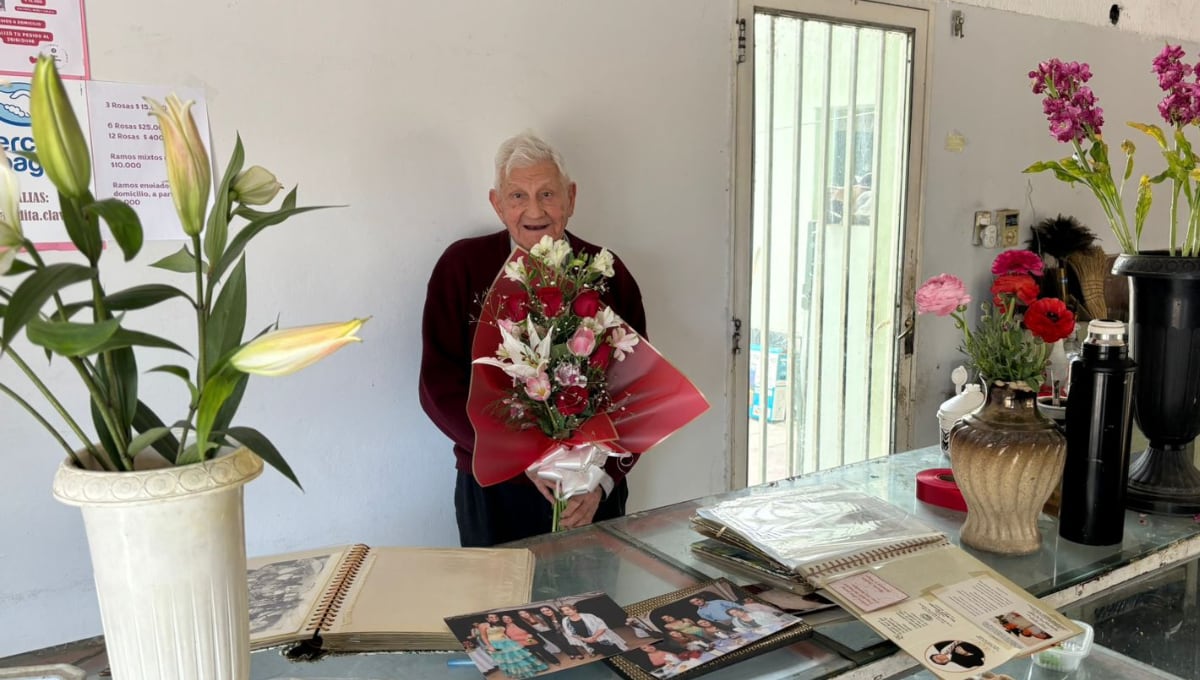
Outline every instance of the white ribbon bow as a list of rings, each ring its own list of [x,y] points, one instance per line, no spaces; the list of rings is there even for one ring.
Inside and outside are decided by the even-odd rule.
[[[560,445],[530,465],[526,470],[542,479],[555,482],[558,499],[565,499],[578,495],[589,493],[598,487],[605,474],[603,466],[608,457],[624,457],[631,454],[617,454],[601,444]]]

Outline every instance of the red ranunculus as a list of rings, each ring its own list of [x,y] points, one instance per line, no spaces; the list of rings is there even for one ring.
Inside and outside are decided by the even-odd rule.
[[[996,275],[1015,274],[1029,274],[1035,276],[1042,276],[1044,269],[1044,264],[1040,256],[1036,253],[1026,250],[1013,249],[1004,251],[997,255],[992,266],[992,273]]]
[[[1067,337],[1075,330],[1075,316],[1066,306],[1063,301],[1057,298],[1041,298],[1032,303],[1025,312],[1024,321],[1027,328],[1035,335],[1047,343],[1053,343]]]
[[[590,365],[603,370],[607,370],[611,360],[612,346],[601,339],[597,339],[597,347],[589,360]]]
[[[595,317],[599,310],[601,305],[599,292],[593,289],[588,289],[579,294],[572,303],[572,310],[576,316],[587,318],[591,318]]]
[[[555,396],[555,406],[561,415],[568,416],[577,415],[585,410],[588,404],[589,398],[588,390],[584,387],[576,386],[572,386],[564,389]]]
[[[996,277],[991,289],[994,304],[999,307],[1003,307],[1004,301],[1001,294],[1014,294],[1020,302],[1026,305],[1033,303],[1038,297],[1040,288],[1037,282],[1028,274],[1007,274]]]
[[[508,295],[504,296],[502,300],[506,317],[515,322],[519,322],[524,321],[528,314],[528,304],[529,300],[528,296],[525,292],[521,291]]]
[[[552,318],[557,316],[563,311],[563,295],[561,289],[555,286],[540,287],[536,292],[537,297],[541,305],[543,313],[546,317]]]

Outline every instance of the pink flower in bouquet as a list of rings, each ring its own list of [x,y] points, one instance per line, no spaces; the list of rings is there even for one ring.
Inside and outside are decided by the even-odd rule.
[[[547,400],[551,393],[551,385],[548,376],[544,373],[540,373],[539,375],[525,380],[525,392],[529,397],[535,401],[543,402]]]
[[[971,299],[962,280],[955,276],[947,274],[941,274],[931,278],[917,290],[915,301],[919,313],[933,313],[938,316],[946,316],[956,311],[963,309],[970,303]]]
[[[566,388],[558,393],[555,398],[555,405],[559,412],[564,416],[569,416],[576,415],[583,412],[587,408],[589,400],[589,391],[584,387],[576,386]]]
[[[568,387],[573,386],[587,386],[587,378],[583,373],[580,368],[573,363],[565,362],[555,368],[554,373],[555,380],[559,385]]]
[[[536,294],[540,304],[544,315],[551,318],[556,317],[562,312],[564,304],[564,299],[562,290],[555,286],[547,286],[537,289]]]
[[[578,316],[584,318],[594,318],[601,308],[600,293],[592,288],[584,291],[577,296],[572,304],[572,311]]]
[[[568,340],[567,345],[568,350],[575,356],[584,357],[589,356],[594,350],[596,345],[595,334],[591,329],[581,326],[575,331],[573,336]]]
[[[504,312],[509,320],[516,322],[524,321],[528,314],[528,308],[529,298],[527,294],[522,291],[510,294],[503,297]]]
[[[1028,250],[1011,249],[1000,253],[995,259],[992,266],[992,274],[999,276],[1013,274],[1027,274],[1033,276],[1042,276],[1044,265],[1040,255]]]

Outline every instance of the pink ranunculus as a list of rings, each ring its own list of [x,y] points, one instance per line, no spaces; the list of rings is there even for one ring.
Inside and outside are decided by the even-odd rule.
[[[1034,276],[1042,276],[1044,264],[1040,256],[1032,251],[1015,249],[1011,249],[1000,253],[995,259],[992,266],[992,273],[997,276],[1011,274],[1026,274]]]
[[[525,393],[532,399],[536,401],[544,401],[549,398],[551,391],[551,386],[549,378],[547,374],[543,372],[535,377],[529,378],[525,380]]]
[[[594,351],[596,344],[594,331],[581,325],[567,343],[568,349],[574,356],[587,357]]]
[[[960,309],[964,308],[970,303],[971,299],[962,280],[955,276],[947,274],[940,274],[929,279],[918,289],[915,298],[918,313],[933,313],[938,316],[946,316]]]

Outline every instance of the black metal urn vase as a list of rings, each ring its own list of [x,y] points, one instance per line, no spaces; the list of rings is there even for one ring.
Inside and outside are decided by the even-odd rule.
[[[1136,422],[1149,441],[1148,449],[1135,456],[1129,472],[1126,506],[1137,511],[1160,514],[1189,515],[1200,513],[1200,472],[1193,463],[1193,442],[1200,433],[1200,257],[1169,256],[1162,251],[1142,254],[1121,254],[1115,261],[1112,273],[1130,277],[1130,351],[1138,366],[1135,379],[1134,410]]]

